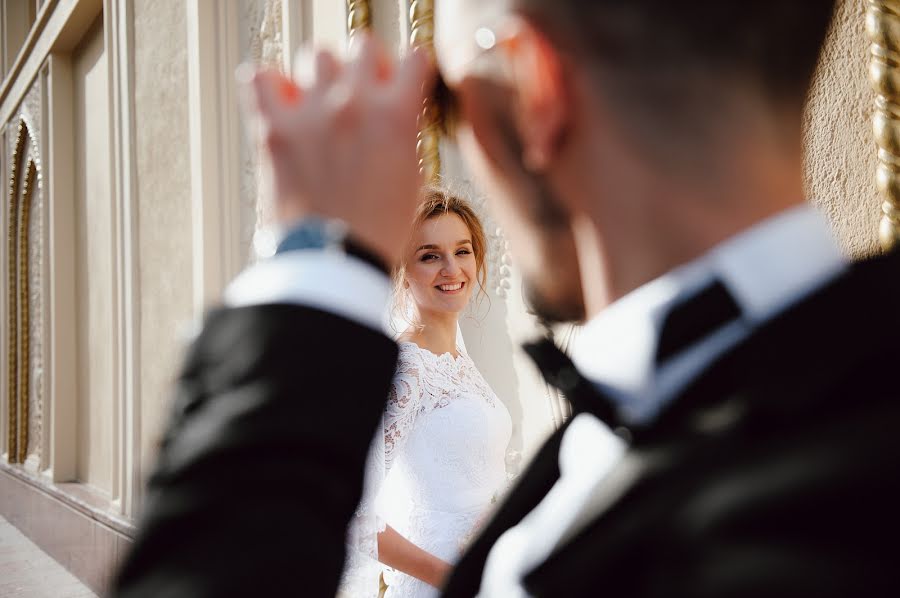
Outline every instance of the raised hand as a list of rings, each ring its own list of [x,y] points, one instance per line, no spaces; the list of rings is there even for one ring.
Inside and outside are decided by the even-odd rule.
[[[250,109],[255,112],[271,162],[274,180],[276,215],[285,224],[309,215],[339,218],[346,222],[353,236],[392,265],[397,262],[407,240],[421,186],[416,153],[417,118],[432,78],[432,66],[424,54],[416,51],[395,62],[376,38],[363,34],[355,41],[351,58],[344,63],[325,50],[299,58],[312,66],[293,80],[275,71],[257,71],[244,78],[252,99]]]

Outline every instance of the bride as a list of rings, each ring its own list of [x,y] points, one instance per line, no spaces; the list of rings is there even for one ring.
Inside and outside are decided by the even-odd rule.
[[[367,466],[365,495],[348,533],[348,556],[341,596],[376,596],[380,593],[377,561],[391,568],[384,572],[387,598],[418,598],[439,595],[437,590],[507,483],[505,456],[511,433],[511,417],[464,350],[458,336],[458,318],[476,292],[484,292],[486,239],[479,219],[466,201],[435,188],[429,188],[416,218],[411,245],[395,276],[396,298],[401,311],[408,315],[408,326],[399,336],[399,362],[383,417],[383,434],[376,434]],[[403,502],[399,520],[386,523],[375,499],[384,486],[403,484],[409,499]]]

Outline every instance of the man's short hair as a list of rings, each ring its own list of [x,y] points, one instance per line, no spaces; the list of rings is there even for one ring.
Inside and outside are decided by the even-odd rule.
[[[569,37],[574,46],[607,65],[618,69],[653,70],[682,67],[724,72],[754,80],[774,97],[787,99],[806,96],[834,9],[834,0],[628,0],[517,0],[520,8],[549,20],[561,35]]]
[[[578,60],[595,65],[602,86],[623,116],[663,135],[688,133],[691,127],[708,119],[728,91],[751,90],[756,95],[787,106],[803,107],[835,6],[835,0],[514,0],[518,9],[532,17],[560,47],[570,50]],[[660,110],[665,127],[674,127],[670,132],[659,130]]]

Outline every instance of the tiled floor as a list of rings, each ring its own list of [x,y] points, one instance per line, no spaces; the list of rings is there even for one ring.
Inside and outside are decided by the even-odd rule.
[[[0,598],[95,598],[96,595],[53,559],[42,551],[16,528],[0,516]]]

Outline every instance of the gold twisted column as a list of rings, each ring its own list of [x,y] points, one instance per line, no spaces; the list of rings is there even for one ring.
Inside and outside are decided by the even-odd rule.
[[[358,32],[371,27],[371,10],[369,0],[347,0],[347,30],[350,40]]]
[[[872,44],[869,71],[870,82],[877,95],[873,124],[875,139],[878,146],[878,165],[876,173],[876,184],[885,199],[879,233],[882,246],[886,251],[896,247],[900,241],[900,0],[868,0],[866,19],[866,30]]]
[[[24,463],[27,457],[29,429],[30,369],[30,333],[29,284],[30,280],[29,257],[30,236],[29,231],[31,203],[37,175],[37,169],[33,160],[29,160],[25,176],[21,202],[18,239],[19,243],[19,337],[18,382],[19,402],[17,452],[18,463]]]
[[[434,182],[439,178],[441,167],[439,146],[440,136],[440,122],[441,116],[435,104],[431,99],[427,99],[423,109],[417,143],[420,168],[427,182]],[[434,0],[410,0],[410,47],[424,49],[434,60]]]
[[[23,463],[27,457],[28,437],[29,385],[29,271],[28,264],[30,204],[37,177],[37,166],[32,158],[25,162],[29,133],[24,121],[20,121],[12,157],[8,187],[8,277],[7,281],[8,305],[8,435],[7,439],[8,461]],[[24,167],[25,171],[21,196],[19,191],[22,174],[20,167]]]
[[[18,184],[17,168],[24,150],[25,130],[24,124],[20,123],[17,134],[16,144],[11,158],[10,177],[8,183],[8,233],[7,240],[8,262],[7,298],[8,314],[7,324],[8,372],[7,454],[10,462],[16,462],[18,455],[17,441],[18,437],[18,365],[19,329],[18,324],[17,263],[18,249],[17,234],[19,229]]]

